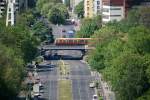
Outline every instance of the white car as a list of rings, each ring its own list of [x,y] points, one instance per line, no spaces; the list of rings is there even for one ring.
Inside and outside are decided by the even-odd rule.
[[[95,83],[93,82],[92,81],[89,85],[90,88],[94,88],[95,87]]]
[[[93,95],[93,99],[91,100],[98,100],[98,96],[97,95]]]

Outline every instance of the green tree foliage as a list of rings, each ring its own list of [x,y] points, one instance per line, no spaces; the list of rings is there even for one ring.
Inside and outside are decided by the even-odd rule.
[[[69,16],[67,8],[64,4],[62,4],[61,0],[56,1],[58,0],[38,0],[37,3],[37,10],[43,15],[49,19],[52,23],[57,24],[64,24],[66,18],[70,17]]]
[[[44,21],[37,21],[33,24],[32,29],[33,34],[39,38],[41,42],[48,40],[49,42],[53,42],[54,40],[52,32],[52,28],[49,28],[49,27],[45,25],[46,24],[42,22]]]
[[[147,91],[147,92],[142,95],[142,96],[137,99],[138,100],[149,100],[150,96],[150,90]]]
[[[41,11],[41,9],[44,5],[45,4],[52,3],[56,4],[57,3],[62,3],[62,0],[37,0],[36,5],[37,10],[40,11]]]
[[[80,30],[78,31],[76,36],[79,37],[83,38],[87,38],[93,35],[94,31],[99,30],[97,29],[101,28],[101,18],[102,17],[99,16],[95,17],[91,19],[83,19],[83,21],[81,23],[82,25]]]
[[[17,95],[20,90],[20,86],[22,85],[20,85],[22,81],[24,70],[23,65],[24,67],[24,63],[20,56],[21,55],[16,54],[13,49],[6,47],[5,46],[0,44],[0,49],[1,47],[0,52],[0,99],[5,100],[13,100],[14,97],[17,96]]]
[[[149,18],[150,16],[150,7],[146,6],[147,7],[140,6],[142,7],[134,7],[134,9],[132,9],[129,13],[127,20],[125,21],[125,25],[126,24],[131,27],[139,25],[142,25],[148,28],[150,27],[150,22],[149,24],[150,20]]]
[[[120,22],[113,22],[109,23],[104,27],[94,32],[92,36],[93,40],[91,41],[91,45],[92,45],[96,48],[89,53],[88,61],[92,68],[102,72],[102,73],[104,77],[111,85],[116,94],[117,100],[148,100],[150,87],[149,88],[150,80],[150,31],[147,27],[148,24],[144,24],[140,25],[140,23],[147,23],[143,21],[140,20],[145,18],[141,16],[146,12],[142,13],[143,9],[147,11],[146,8],[138,8],[140,9],[136,9],[136,12],[130,13],[128,17],[122,21]]]
[[[58,8],[54,7],[50,10],[50,11],[48,15],[49,20],[53,23],[56,24],[60,24],[65,22],[65,17],[61,15],[61,12]]]
[[[41,13],[41,14],[45,16],[46,18],[48,15],[49,11],[54,5],[54,3],[46,3],[42,6]]]
[[[5,23],[4,20],[0,21],[0,26],[1,24],[0,31],[0,54],[0,99],[3,100],[16,100],[15,96],[16,97],[20,91],[21,87],[21,84],[24,78],[24,73],[25,69],[24,67],[26,63],[31,61],[35,58],[37,50],[37,43],[38,45],[37,37],[31,34],[30,26],[36,21],[32,20],[34,19],[34,17],[29,10],[28,12],[21,14],[17,17],[17,22],[15,26],[13,26],[5,27]]]
[[[65,19],[68,18],[68,13],[67,8],[63,5],[59,3],[57,4],[51,8],[48,14],[48,18],[52,23],[57,24],[64,24],[65,23]]]
[[[83,18],[84,16],[84,1],[81,1],[75,8],[75,12],[79,18]]]
[[[150,53],[150,44],[149,46],[150,40],[150,30],[142,26],[138,26],[138,27],[131,28],[131,30],[129,32],[129,42],[135,47],[138,52],[138,53],[142,54],[146,53]]]
[[[112,82],[112,85],[117,94],[116,95],[119,100],[135,100],[136,98],[137,97],[141,95],[145,89],[147,84],[147,80],[145,71],[146,67],[145,62],[141,56],[137,54],[129,53],[124,52],[124,53],[115,59],[114,60],[112,65],[112,69],[108,71],[112,71],[110,72],[113,73],[114,76],[111,82]]]

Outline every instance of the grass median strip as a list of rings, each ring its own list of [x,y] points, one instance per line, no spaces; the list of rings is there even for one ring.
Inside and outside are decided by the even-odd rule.
[[[59,88],[59,100],[72,100],[72,94],[71,81],[69,80],[59,80],[59,84],[58,82]]]

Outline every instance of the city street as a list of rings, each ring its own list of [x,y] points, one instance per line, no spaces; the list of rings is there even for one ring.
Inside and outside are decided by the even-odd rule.
[[[78,60],[79,61],[75,60],[66,60],[65,62],[69,64],[71,73],[70,78],[72,82],[72,91],[73,99],[71,100],[92,100],[92,97],[94,93],[94,89],[90,88],[89,85],[89,84],[92,80],[91,74],[89,69],[88,69],[87,65]],[[43,92],[44,92],[42,96],[41,97],[46,100],[58,100],[58,96],[59,92],[58,89],[58,85],[57,87],[59,76],[58,78],[57,68],[58,70],[57,66],[55,66],[57,63],[57,61],[53,61],[51,62],[53,66],[53,67],[49,69],[45,68],[45,71],[44,69],[40,71],[38,71],[39,76],[44,87]],[[48,62],[50,62],[49,60]]]
[[[56,26],[58,25],[54,25],[52,26],[53,30],[53,34],[55,38],[60,38],[64,36],[68,37],[67,36],[67,31],[75,30],[74,29],[74,25],[60,25]],[[65,30],[65,32],[62,32],[62,30]]]
[[[0,0],[0,68],[0,100],[117,100],[150,100],[150,86],[149,88],[150,80],[150,33],[150,0]]]
[[[42,82],[44,87],[43,92],[44,92],[42,96],[42,98],[44,98],[46,100],[57,100],[57,67],[54,65],[56,65],[56,61],[53,61],[52,64],[53,67],[49,69],[44,69],[46,70],[40,71],[38,73],[40,78]],[[49,60],[48,62],[50,62]]]
[[[88,69],[87,65],[83,63],[80,61],[67,61],[67,64],[68,62],[71,68],[71,74],[72,84],[73,100],[92,100],[92,97],[94,93],[94,89],[89,88],[89,84],[92,80],[91,74],[89,69]]]
[[[65,60],[64,62],[68,63],[68,64],[70,68],[70,79],[72,82],[72,100],[92,100],[93,94],[95,93],[94,89],[89,87],[89,83],[93,81],[92,80],[90,69],[89,69],[87,64],[84,63],[79,60]],[[58,93],[59,95],[58,86],[58,78],[59,80],[58,73],[57,62],[59,62],[55,60],[51,61],[52,65],[56,66],[51,69],[51,70],[39,72],[39,74],[41,78],[44,83],[44,93],[43,95],[44,99],[49,100],[58,100]],[[50,25],[53,29],[53,33],[55,38],[59,38],[65,35],[66,37],[67,35],[67,31],[74,30],[75,28],[75,26],[73,25]],[[79,57],[81,56],[81,52],[79,51],[66,51],[60,50],[62,51],[57,51],[58,54],[64,56],[69,56],[73,58]],[[65,30],[65,32],[62,32],[62,30]]]

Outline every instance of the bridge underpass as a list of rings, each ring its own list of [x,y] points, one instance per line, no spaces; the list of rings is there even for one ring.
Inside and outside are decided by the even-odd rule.
[[[65,45],[45,45],[41,47],[41,51],[43,51],[43,53],[48,53],[46,54],[46,58],[53,60],[51,59],[55,59],[54,60],[58,59],[71,60],[71,59],[74,60],[79,60],[83,59],[83,57],[88,50],[92,49],[94,48],[89,47],[86,45],[72,45],[74,46],[70,45],[71,46]],[[67,55],[63,55],[59,53],[61,52],[62,50],[64,54],[66,52]],[[72,57],[75,55],[81,55],[77,57]],[[80,52],[80,54],[78,53],[72,53],[76,51],[76,52]]]
[[[41,47],[41,49],[46,50],[88,50],[95,49],[93,47],[89,47],[88,45],[45,45]]]

